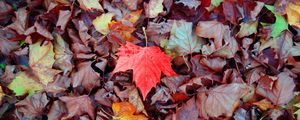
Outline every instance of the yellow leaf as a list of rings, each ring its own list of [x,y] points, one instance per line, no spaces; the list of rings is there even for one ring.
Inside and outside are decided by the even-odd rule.
[[[274,107],[271,102],[266,99],[263,99],[263,100],[253,103],[253,104],[257,106],[262,110],[264,111],[270,109],[274,108]]]
[[[147,116],[146,118],[143,114],[135,115],[133,114],[136,112],[136,108],[131,103],[127,102],[122,102],[118,103],[113,103],[112,107],[114,114],[113,119],[116,120],[147,120]]]
[[[107,35],[109,33],[109,29],[108,24],[111,22],[112,18],[115,14],[113,13],[107,13],[105,14],[101,14],[103,15],[99,16],[93,20],[93,24],[96,30],[101,33],[105,35]]]
[[[103,11],[103,9],[99,2],[99,0],[78,0],[79,4],[80,4],[80,8],[82,8],[84,10],[90,10],[94,9],[98,10]]]
[[[300,28],[300,5],[297,5],[292,3],[288,5],[286,9],[288,19],[288,23],[291,25],[293,25],[299,28]]]
[[[38,42],[29,46],[30,53],[29,54],[29,65],[32,67],[36,66],[38,64],[42,64],[44,67],[51,68],[55,61],[54,58],[53,45],[50,43],[49,43],[45,45],[41,45],[41,42]]]
[[[53,81],[54,76],[60,72],[62,72],[58,70],[52,69],[52,67],[55,61],[54,58],[53,46],[50,42],[45,45],[41,45],[41,41],[38,42],[34,44],[28,46],[30,51],[29,54],[29,64],[31,69],[28,70],[24,72],[19,72],[16,77],[8,86],[8,88],[12,89],[16,94],[17,96],[22,95],[29,93],[31,96],[34,92],[43,90],[44,86]]]
[[[4,94],[1,86],[0,87],[0,102],[2,102],[3,95],[4,96],[6,95]]]

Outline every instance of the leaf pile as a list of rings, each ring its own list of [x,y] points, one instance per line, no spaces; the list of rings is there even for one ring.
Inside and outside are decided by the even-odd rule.
[[[111,120],[142,120],[150,119],[167,120],[232,119],[243,120],[272,119],[300,119],[300,31],[300,0],[0,0],[0,118],[7,120],[21,119],[44,120],[68,119],[75,120]]]

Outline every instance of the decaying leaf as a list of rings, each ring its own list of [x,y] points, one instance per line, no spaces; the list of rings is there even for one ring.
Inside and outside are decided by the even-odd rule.
[[[277,77],[279,78],[275,81],[274,85],[271,90],[269,89],[265,89],[259,84],[257,88],[256,87],[256,92],[261,95],[264,96],[270,100],[273,104],[281,106],[287,104],[294,96],[293,92],[295,87],[295,85],[294,81],[292,77],[290,77],[288,73],[282,72]]]
[[[167,49],[175,51],[181,56],[186,56],[184,55],[190,54],[194,52],[200,52],[201,46],[201,40],[203,39],[198,38],[194,32],[193,31],[192,24],[191,22],[179,21],[175,21],[173,24],[170,35],[170,39],[166,46]]]
[[[82,8],[84,10],[94,10],[92,9],[103,11],[103,9],[99,2],[99,0],[78,0],[79,4],[80,4],[80,8]]]
[[[91,100],[88,95],[82,95],[84,96],[72,97],[65,96],[58,98],[66,104],[66,107],[68,111],[68,115],[63,118],[68,119],[69,119],[75,116],[80,116],[86,113],[93,119],[95,118],[94,111],[94,107]]]
[[[42,87],[48,84],[48,83],[53,81],[54,76],[60,72],[62,72],[58,70],[52,69],[52,67],[54,63],[54,56],[53,47],[52,43],[48,43],[47,45],[41,45],[41,42],[37,42],[37,43],[30,45],[29,62],[29,64],[31,68],[30,70],[23,72],[19,72],[14,80],[9,84],[8,88],[12,89],[15,93],[17,95],[22,95],[28,92],[31,96],[35,91],[40,91],[45,87]]]
[[[144,3],[146,17],[152,18],[156,18],[154,17],[158,16],[159,13],[163,12],[163,0],[150,0],[149,3]]]

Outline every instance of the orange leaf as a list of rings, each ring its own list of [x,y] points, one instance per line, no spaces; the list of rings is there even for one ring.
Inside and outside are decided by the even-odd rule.
[[[115,119],[122,120],[147,120],[147,117],[142,114],[136,115],[133,114],[136,112],[136,109],[131,103],[127,102],[121,102],[119,103],[114,103],[113,102],[112,107],[114,114],[113,118]]]
[[[262,110],[272,109],[274,107],[271,102],[266,99],[264,99],[262,100],[254,103],[252,103],[258,107]]]

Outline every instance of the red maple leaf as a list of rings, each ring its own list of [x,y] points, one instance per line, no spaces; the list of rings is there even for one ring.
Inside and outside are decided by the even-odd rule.
[[[146,96],[151,89],[151,88],[156,86],[156,84],[161,81],[160,80],[161,72],[168,76],[176,75],[176,73],[172,70],[171,66],[170,59],[167,55],[162,52],[161,52],[160,48],[155,46],[149,47],[141,47],[133,44],[127,41],[126,45],[121,46],[118,50],[119,50],[118,53],[119,59],[117,60],[117,64],[113,72],[114,73],[121,71],[125,71],[129,69],[133,69],[133,80],[136,84],[136,86],[141,90],[144,100]]]

